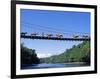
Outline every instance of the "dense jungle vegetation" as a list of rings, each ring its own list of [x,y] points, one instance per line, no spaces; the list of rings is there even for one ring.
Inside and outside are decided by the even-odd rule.
[[[83,42],[80,44],[76,46],[75,44],[72,48],[68,49],[66,49],[62,54],[53,56],[46,58],[41,58],[40,61],[41,59],[41,63],[62,63],[75,62],[83,62],[87,64],[90,64],[90,42],[88,41],[84,41],[86,42]]]
[[[22,44],[21,45],[21,65],[26,64],[36,64],[40,63],[40,59],[36,56],[38,55],[36,54],[34,49],[30,49],[26,47]]]
[[[88,41],[84,41],[86,42],[82,42],[82,43],[78,45],[74,45],[72,48],[68,49],[65,50],[65,51],[58,55],[54,55],[50,57],[44,58],[39,58],[41,59],[38,58],[36,53],[34,49],[30,49],[26,47],[22,44],[21,45],[21,65],[26,64],[32,64],[47,63],[61,63],[76,62],[83,62],[87,64],[90,64],[90,42]]]

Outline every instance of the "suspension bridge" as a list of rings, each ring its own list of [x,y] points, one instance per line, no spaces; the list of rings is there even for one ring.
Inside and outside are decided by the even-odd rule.
[[[48,27],[46,26],[35,24],[31,23],[33,24],[25,22],[24,24],[22,21],[22,25],[24,25],[24,29],[27,29],[26,31],[22,32],[21,33],[21,38],[27,39],[31,39],[35,40],[33,39],[47,40],[56,40],[71,41],[90,41],[90,37],[89,33],[76,32],[70,31],[65,31],[60,29]],[[28,33],[29,31],[32,33]],[[41,33],[38,32],[41,31]],[[22,28],[23,30],[23,27]],[[28,30],[28,32],[27,31]]]

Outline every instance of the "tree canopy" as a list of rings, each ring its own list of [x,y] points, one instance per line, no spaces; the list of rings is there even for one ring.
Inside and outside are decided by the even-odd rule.
[[[68,49],[66,49],[63,53],[59,55],[55,55],[47,58],[43,58],[42,57],[41,62],[48,63],[61,63],[74,62],[85,62],[86,64],[90,64],[90,42],[89,41],[85,41],[80,44],[76,46],[75,44],[72,48]]]
[[[22,44],[21,45],[21,65],[26,64],[36,64],[40,63],[40,61],[38,57],[37,58],[37,54],[36,54],[34,49],[30,49],[26,47]]]

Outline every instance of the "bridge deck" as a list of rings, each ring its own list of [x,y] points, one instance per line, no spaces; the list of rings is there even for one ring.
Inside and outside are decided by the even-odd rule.
[[[21,38],[32,39],[40,39],[44,40],[42,39],[47,40],[59,40],[72,41],[90,41],[90,38],[61,38],[53,37],[49,37],[37,36],[33,36],[25,35],[21,35]]]

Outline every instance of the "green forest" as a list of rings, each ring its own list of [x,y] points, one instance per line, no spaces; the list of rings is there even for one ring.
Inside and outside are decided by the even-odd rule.
[[[24,44],[21,44],[21,65],[26,64],[36,64],[40,63],[40,59],[36,56],[38,55],[36,54],[34,49],[30,49],[24,46]]]
[[[72,48],[68,49],[66,49],[62,54],[53,56],[46,58],[39,59],[41,60],[41,63],[62,63],[75,62],[82,62],[88,64],[90,64],[90,42],[88,41],[84,41],[86,42],[83,42],[80,44],[76,46],[75,44]]]
[[[32,64],[47,63],[61,63],[76,62],[83,62],[87,64],[90,64],[90,42],[89,41],[85,41],[83,42],[78,45],[74,45],[72,48],[68,49],[67,49],[63,52],[61,53],[63,54],[55,55],[54,55],[50,57],[44,58],[39,58],[41,59],[38,58],[36,53],[34,49],[30,49],[25,46],[22,44],[21,45],[21,65],[26,64]]]

